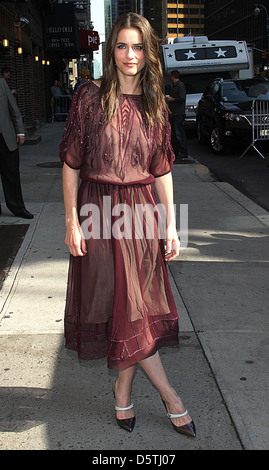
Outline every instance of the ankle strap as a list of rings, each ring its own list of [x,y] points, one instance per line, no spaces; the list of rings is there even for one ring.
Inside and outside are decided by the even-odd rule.
[[[125,411],[130,409],[133,408],[133,407],[134,406],[132,402],[131,405],[127,407],[121,407],[115,406],[115,410],[118,411]]]
[[[175,414],[167,413],[168,418],[172,419],[176,418],[180,418],[186,416],[188,414],[188,410],[187,409],[184,413],[180,414]]]

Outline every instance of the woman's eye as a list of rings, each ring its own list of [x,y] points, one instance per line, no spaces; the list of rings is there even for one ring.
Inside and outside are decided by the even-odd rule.
[[[138,45],[133,47],[134,50],[139,50],[140,52],[143,48],[143,46]],[[119,49],[126,49],[126,45],[122,44],[120,44],[116,47]]]

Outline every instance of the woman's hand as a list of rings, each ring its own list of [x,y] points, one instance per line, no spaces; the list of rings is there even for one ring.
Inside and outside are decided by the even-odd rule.
[[[81,228],[79,222],[77,211],[77,200],[79,180],[79,170],[74,170],[64,163],[63,168],[63,189],[65,208],[65,213],[66,233],[65,242],[69,249],[71,255],[76,256],[84,256],[87,252],[86,246],[86,242]]]
[[[166,247],[164,256],[165,260],[166,261],[170,261],[177,257],[179,254],[180,245],[180,241],[179,241],[176,229],[174,226],[170,226],[172,227],[167,227],[166,234]]]
[[[17,139],[16,139],[19,146],[23,145],[25,141],[25,137],[24,135],[18,134],[17,137]]]
[[[80,226],[76,224],[72,224],[67,226],[65,241],[65,242],[69,249],[71,255],[76,256],[83,256],[87,253],[86,244],[85,238],[83,236],[82,231]]]
[[[180,243],[178,237],[176,227],[175,211],[173,199],[173,182],[171,172],[155,179],[155,185],[160,202],[163,206],[165,215],[166,223],[166,247],[164,257],[165,261],[170,261],[177,257],[179,254]]]

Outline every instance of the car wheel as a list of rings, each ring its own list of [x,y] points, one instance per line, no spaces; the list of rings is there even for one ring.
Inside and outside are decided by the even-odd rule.
[[[202,124],[200,120],[197,120],[196,126],[197,138],[199,143],[205,143],[207,139],[206,138],[205,134],[203,132],[203,128]]]
[[[221,139],[218,128],[216,127],[211,131],[210,136],[210,142],[211,150],[215,153],[220,154],[224,149],[224,145]]]

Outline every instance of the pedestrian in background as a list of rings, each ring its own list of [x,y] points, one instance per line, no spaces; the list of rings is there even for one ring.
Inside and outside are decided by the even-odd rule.
[[[112,384],[116,402],[116,417],[118,425],[129,432],[133,430],[135,422],[131,393],[132,382],[138,362],[158,389],[176,432],[195,437],[195,426],[181,400],[169,383],[162,365],[158,350],[162,346],[178,344],[178,315],[168,276],[166,263],[179,255],[179,242],[176,229],[174,212],[169,219],[168,206],[173,210],[173,188],[171,172],[174,158],[170,140],[170,127],[167,107],[162,90],[162,72],[158,56],[159,42],[148,21],[138,14],[126,13],[119,17],[113,27],[107,42],[105,74],[101,80],[81,85],[74,97],[60,149],[60,155],[63,162],[63,184],[66,219],[66,242],[71,253],[68,280],[65,320],[66,347],[76,350],[81,359],[94,359],[107,356],[108,367],[119,371],[118,379]],[[134,215],[137,205],[152,207],[153,235],[151,239],[146,234],[146,224],[142,224],[142,237],[136,238],[134,224],[130,229],[131,237],[123,237],[117,232],[108,237],[105,222],[119,205],[124,203]],[[91,202],[101,213],[101,218],[92,222],[93,230],[99,231],[94,224],[98,222],[104,223],[99,233],[106,232],[106,236],[89,236],[85,228],[89,214]],[[152,185],[154,181],[160,202],[166,210],[166,251],[163,238],[158,236],[158,222],[157,203]],[[105,208],[108,198],[111,202],[112,211],[109,215]],[[126,228],[135,221],[126,218]],[[79,186],[79,177],[83,180]],[[111,220],[117,222],[117,216]]]
[[[185,117],[186,95],[186,89],[184,83],[180,80],[180,76],[179,71],[175,70],[171,72],[170,77],[173,85],[170,94],[166,96],[166,97],[171,113],[172,144],[176,156],[176,160],[180,160],[188,158],[187,142],[184,124],[185,124]]]
[[[86,80],[84,77],[78,77],[77,83],[75,84],[74,91],[75,92],[78,88],[80,86],[87,81]]]
[[[4,78],[7,82],[10,80],[11,76],[11,69],[8,67],[2,67],[1,72],[0,78]],[[11,90],[12,94],[17,95],[17,93],[18,93],[16,89],[11,88]]]
[[[52,97],[55,97],[62,96],[63,93],[62,92],[60,85],[60,81],[57,79],[55,79],[50,89],[51,91]]]
[[[16,216],[31,220],[33,216],[25,207],[22,194],[19,169],[19,150],[18,146],[23,144],[25,139],[25,131],[22,117],[14,97],[10,90],[6,81],[4,78],[0,78],[0,170],[3,189],[6,204],[9,210]]]

